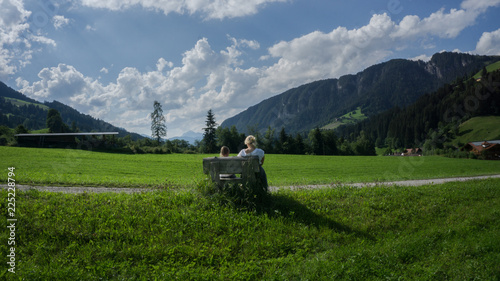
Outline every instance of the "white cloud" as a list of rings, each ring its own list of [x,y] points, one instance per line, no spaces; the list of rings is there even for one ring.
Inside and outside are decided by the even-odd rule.
[[[96,28],[95,28],[90,25],[86,25],[85,30],[90,32],[91,31],[96,31]]]
[[[467,10],[474,10],[479,12],[483,12],[486,11],[489,7],[493,7],[500,6],[500,0],[464,0],[461,4],[461,8]]]
[[[500,29],[495,30],[497,31],[489,32],[484,32],[478,42],[476,46],[476,50],[474,52],[478,54],[487,55],[500,55]]]
[[[426,62],[431,61],[429,60],[433,57],[432,56],[428,56],[428,55],[423,54],[412,58],[409,59],[415,61],[416,61],[420,60]]]
[[[34,44],[38,44],[55,46],[56,44],[54,40],[45,37],[41,35],[37,35],[30,31],[31,26],[28,20],[32,12],[25,10],[22,1],[16,0],[2,0],[0,4],[0,79],[15,73],[31,62]]]
[[[443,38],[454,38],[465,28],[473,24],[478,14],[473,11],[451,9],[449,13],[444,12],[444,8],[421,20],[418,16],[405,16],[397,27],[395,31],[391,36],[395,38],[409,39],[416,38],[427,35],[437,36]]]
[[[174,64],[171,62],[165,60],[164,58],[160,58],[157,63],[156,65],[159,72],[163,71],[166,67],[171,68],[172,68]]]
[[[63,64],[59,64],[57,67],[45,68],[40,71],[38,75],[41,81],[34,82],[31,86],[23,88],[23,90],[26,94],[31,96],[40,100],[46,100],[51,99],[64,100],[75,95],[81,94],[87,90],[87,86],[91,79],[86,77],[81,73],[77,71],[74,67]]]
[[[139,5],[146,9],[151,9],[161,11],[167,15],[171,13],[186,14],[201,14],[208,19],[220,19],[241,17],[256,14],[261,7],[269,3],[278,2],[285,2],[289,0],[186,0],[162,0],[158,1],[140,0],[103,1],[99,0],[82,0],[83,5],[96,8],[103,8],[113,10],[120,10],[127,9]]]
[[[55,29],[59,29],[69,24],[70,20],[61,15],[55,15],[52,20],[53,20],[53,22]]]

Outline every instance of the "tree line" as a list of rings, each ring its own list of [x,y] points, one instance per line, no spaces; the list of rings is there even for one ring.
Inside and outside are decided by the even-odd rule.
[[[256,127],[248,129],[248,134],[254,135],[257,139],[259,148],[263,149],[266,153],[275,154],[300,154],[323,155],[376,155],[374,142],[362,133],[356,140],[350,142],[342,138],[339,139],[333,131],[316,128],[312,130],[307,134],[298,133],[294,135],[287,133],[283,126],[278,134],[275,128],[269,127],[262,135]],[[217,153],[222,146],[227,146],[231,152],[237,153],[245,147],[244,142],[246,135],[237,131],[236,126],[226,127],[217,126],[214,115],[211,109],[207,113],[206,125],[203,138],[197,145],[199,151],[205,153]]]
[[[218,153],[223,145],[229,147],[232,153],[236,153],[245,147],[244,142],[246,135],[238,131],[234,125],[228,129],[217,125],[214,112],[210,109],[207,114],[207,118],[205,123],[203,139],[192,144],[184,140],[163,140],[167,133],[167,128],[161,104],[155,100],[153,106],[154,110],[151,114],[151,121],[152,138],[132,139],[130,135],[123,137],[111,136],[103,149],[116,152],[135,153]],[[367,135],[362,135],[352,142],[342,138],[338,138],[333,131],[316,128],[312,130],[307,134],[288,134],[283,127],[277,134],[274,128],[269,127],[263,135],[255,128],[249,128],[249,134],[253,134],[257,139],[260,148],[271,154],[302,154],[325,155],[376,155],[373,141],[369,139]],[[63,120],[62,114],[56,109],[49,109],[46,113],[44,130],[50,133],[73,133],[80,132],[74,121],[68,126]],[[22,122],[14,130],[4,125],[0,127],[0,145],[16,145],[14,134],[26,133],[30,132]]]

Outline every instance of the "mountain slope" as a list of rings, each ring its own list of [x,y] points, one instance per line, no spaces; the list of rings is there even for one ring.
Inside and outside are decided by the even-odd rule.
[[[409,148],[423,145],[426,150],[460,147],[465,143],[479,140],[475,138],[497,139],[500,135],[498,123],[500,114],[500,71],[486,73],[482,80],[470,79],[466,77],[457,79],[455,83],[445,85],[434,92],[423,95],[414,103],[404,108],[395,107],[355,124],[336,128],[336,134],[340,137],[352,139],[363,133],[372,139],[379,148],[385,145],[394,148]],[[472,117],[481,117],[473,120]]]
[[[37,130],[45,128],[47,112],[50,107],[59,111],[64,122],[71,128],[73,121],[78,129],[82,132],[103,131],[114,131],[119,132],[120,138],[130,134],[133,140],[144,138],[138,134],[128,132],[124,129],[116,127],[102,120],[96,119],[89,115],[83,114],[71,107],[63,104],[57,101],[41,103],[33,99],[29,98],[0,82],[0,125],[2,125],[13,128],[22,123],[28,130]]]
[[[463,123],[459,127],[459,131],[456,139],[452,142],[458,147],[459,147],[466,143],[473,141],[500,140],[500,116],[481,116],[472,118]]]
[[[316,127],[321,127],[333,121],[337,118],[360,107],[364,115],[371,116],[397,106],[401,107],[411,104],[420,96],[426,93],[434,91],[439,87],[460,77],[476,72],[484,66],[500,59],[500,57],[488,56],[478,56],[455,53],[440,53],[434,55],[429,62],[396,59],[370,67],[355,75],[346,75],[336,79],[321,80],[297,87],[263,101],[233,117],[226,119],[220,126],[225,127],[235,126],[239,132],[246,132],[251,128],[263,131],[269,126],[276,128],[284,127],[288,133],[306,132]]]

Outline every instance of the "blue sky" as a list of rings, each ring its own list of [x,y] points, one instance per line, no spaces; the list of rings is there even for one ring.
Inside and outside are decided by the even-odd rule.
[[[168,137],[178,136],[188,131],[201,132],[208,109],[212,109],[218,123],[263,100],[308,82],[356,73],[374,64],[397,58],[428,60],[436,52],[453,51],[477,54],[500,55],[500,0],[427,1],[405,0],[362,1],[310,0],[166,0],[162,1],[132,0],[109,1],[97,0],[0,0],[0,80],[30,97],[40,101],[58,100],[82,112],[137,133],[150,134],[150,117],[155,99],[161,103],[167,120]]]

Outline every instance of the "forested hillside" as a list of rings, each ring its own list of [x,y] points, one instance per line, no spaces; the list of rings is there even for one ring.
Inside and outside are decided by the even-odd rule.
[[[231,118],[224,121],[220,126],[228,128],[234,125],[240,133],[256,129],[263,133],[269,127],[278,129],[284,127],[289,133],[308,132],[316,127],[321,127],[332,122],[337,118],[360,107],[364,115],[372,116],[394,107],[404,107],[414,102],[422,95],[436,90],[447,83],[451,83],[459,77],[474,74],[488,64],[498,61],[500,57],[490,56],[479,56],[456,53],[438,53],[428,62],[397,59],[372,66],[355,75],[346,75],[336,79],[329,79],[310,83],[287,91],[264,101]]]
[[[453,139],[457,136],[460,124],[476,116],[500,116],[500,70],[489,73],[484,72],[480,79],[466,78],[458,79],[454,84],[447,84],[432,93],[423,95],[413,104],[404,108],[396,107],[380,114],[373,116],[355,125],[339,127],[336,131],[339,136],[348,139],[353,139],[362,132],[376,142],[378,148],[386,145],[393,148],[407,148],[419,146],[423,146],[427,149],[443,149]],[[465,143],[454,144],[460,146]]]
[[[139,139],[144,137],[137,134],[128,132],[124,129],[116,127],[102,120],[96,119],[89,115],[83,114],[72,108],[57,101],[40,103],[12,89],[0,81],[0,126],[4,126],[12,128],[22,125],[27,129],[31,131],[45,129],[47,114],[50,108],[55,109],[60,113],[64,123],[74,131],[77,130],[81,132],[104,131],[114,131],[119,132],[119,136],[125,136],[130,134],[132,139]]]

